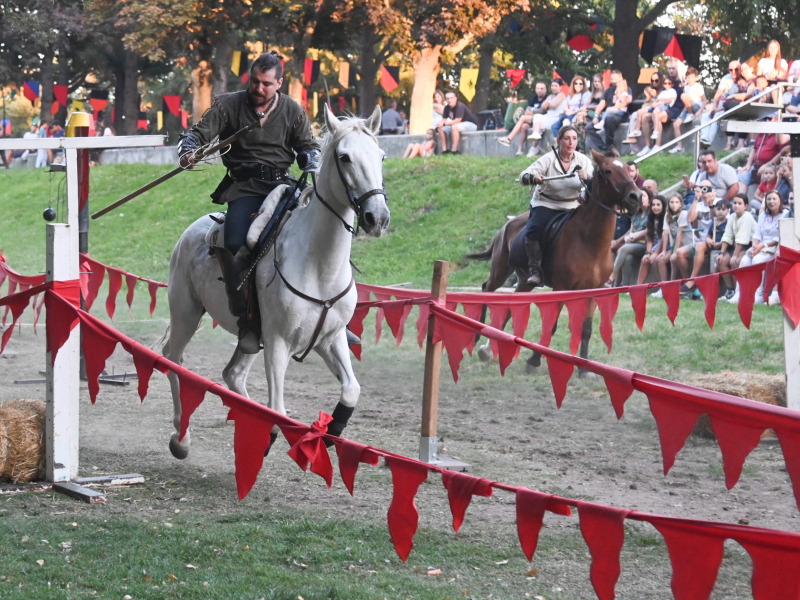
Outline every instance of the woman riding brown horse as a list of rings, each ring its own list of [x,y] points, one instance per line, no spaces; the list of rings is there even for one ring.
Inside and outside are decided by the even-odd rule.
[[[641,193],[634,181],[629,178],[627,171],[614,147],[605,155],[592,151],[595,167],[591,189],[586,198],[572,213],[549,248],[545,248],[545,239],[540,238],[544,255],[542,263],[544,283],[552,286],[554,291],[601,288],[608,279],[613,269],[613,260],[610,248],[614,233],[618,212],[634,212],[641,206]],[[515,270],[518,280],[516,292],[528,292],[534,287],[528,280],[529,274],[524,260],[510,264],[512,246],[516,238],[524,232],[530,214],[524,213],[507,222],[495,236],[489,248],[483,252],[467,255],[468,259],[491,260],[490,276],[482,286],[484,291],[496,291]],[[592,321],[596,306],[595,300],[589,300],[583,323],[580,350],[580,357],[588,358],[588,346],[592,331]],[[541,364],[541,356],[535,352],[527,363],[529,372],[535,372]],[[482,349],[481,358],[486,357],[486,349]],[[530,183],[541,184],[529,177]]]

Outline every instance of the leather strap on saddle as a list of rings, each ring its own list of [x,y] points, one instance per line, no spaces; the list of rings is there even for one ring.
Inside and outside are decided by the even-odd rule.
[[[293,293],[299,297],[312,303],[322,306],[322,311],[308,346],[301,356],[293,355],[292,358],[298,362],[302,362],[307,356],[313,348],[326,319],[328,312],[333,305],[347,294],[353,286],[355,282],[352,274],[350,282],[346,288],[339,294],[332,298],[327,300],[321,300],[307,295],[294,288],[286,279],[280,270],[276,259],[274,263],[276,271],[286,287]]]

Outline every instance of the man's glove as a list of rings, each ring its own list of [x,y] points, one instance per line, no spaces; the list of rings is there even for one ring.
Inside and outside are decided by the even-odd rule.
[[[190,133],[182,134],[178,145],[179,164],[185,168],[189,168],[195,164],[193,158],[195,153],[200,147],[200,145],[194,137]]]
[[[528,173],[523,173],[520,178],[520,181],[521,185],[528,186],[534,185],[534,177],[532,174]]]
[[[297,155],[297,163],[301,170],[305,172],[314,171],[318,171],[320,167],[321,155],[320,151],[316,149],[312,149],[301,152]]]

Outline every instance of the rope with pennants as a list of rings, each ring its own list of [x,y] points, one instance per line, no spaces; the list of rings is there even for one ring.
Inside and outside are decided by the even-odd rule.
[[[0,300],[0,306],[29,301],[34,294],[43,293],[48,314],[47,349],[53,360],[73,329],[80,321],[91,401],[95,402],[99,392],[98,377],[118,343],[131,354],[139,377],[138,395],[144,401],[153,371],[172,372],[179,378],[181,409],[180,437],[187,433],[191,416],[209,392],[220,398],[234,424],[235,479],[240,500],[250,492],[260,472],[273,425],[279,427],[290,445],[289,456],[303,469],[321,476],[330,489],[333,482],[333,467],[324,440],[332,441],[339,459],[340,477],[352,495],[360,462],[375,466],[382,457],[392,473],[393,497],[386,516],[390,537],[401,560],[406,561],[413,547],[420,517],[414,497],[431,472],[440,473],[451,509],[454,529],[458,534],[473,496],[490,497],[496,490],[514,494],[517,532],[523,554],[532,561],[546,513],[568,517],[577,508],[580,530],[591,554],[590,580],[600,600],[612,600],[621,571],[620,553],[625,541],[624,520],[650,523],[663,535],[673,568],[671,587],[676,599],[709,598],[723,557],[724,542],[730,538],[740,544],[752,559],[751,589],[756,600],[775,600],[796,596],[800,587],[800,534],[761,528],[657,515],[539,492],[440,468],[350,440],[329,436],[326,432],[331,417],[324,413],[310,426],[287,417],[204,378],[150,350],[77,307],[79,282],[50,282]],[[787,409],[762,404],[595,363],[525,341],[452,312],[430,297],[427,303],[436,320],[445,346],[451,346],[453,337],[474,337],[476,331],[496,339],[502,347],[522,345],[535,348],[546,355],[552,373],[565,373],[578,364],[604,377],[616,408],[636,389],[646,394],[657,423],[667,470],[691,428],[689,421],[701,412],[708,412],[721,447],[728,487],[735,484],[745,458],[758,442],[755,433],[771,426],[778,434],[796,498],[800,498],[800,416]],[[502,354],[513,355],[509,348]]]

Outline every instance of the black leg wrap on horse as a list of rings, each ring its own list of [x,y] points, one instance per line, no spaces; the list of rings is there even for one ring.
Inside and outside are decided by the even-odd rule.
[[[277,438],[278,434],[276,433],[271,433],[270,436],[270,442],[264,454],[265,459],[268,456],[272,446],[275,442]]]
[[[348,407],[339,402],[332,413],[333,420],[328,425],[327,434],[340,437],[354,411],[354,407]],[[325,441],[327,447],[333,446],[333,442],[327,439]]]

